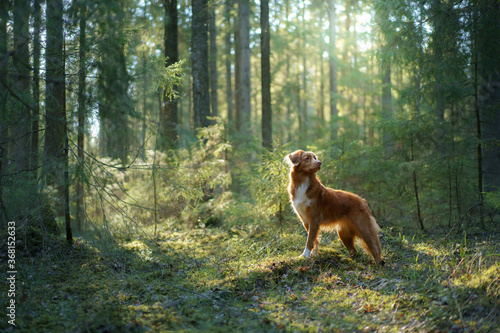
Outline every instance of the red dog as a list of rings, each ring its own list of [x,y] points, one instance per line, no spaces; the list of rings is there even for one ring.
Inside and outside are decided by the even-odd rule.
[[[383,265],[382,253],[378,235],[381,229],[376,222],[366,201],[357,195],[349,192],[327,188],[322,184],[315,173],[321,169],[321,163],[314,153],[299,150],[287,156],[286,160],[290,167],[290,181],[288,190],[293,208],[301,220],[308,234],[306,246],[301,256],[306,257],[317,255],[319,243],[318,236],[320,230],[336,229],[342,242],[354,257],[358,252],[354,245],[355,238],[359,238],[365,248],[371,255],[377,265]]]

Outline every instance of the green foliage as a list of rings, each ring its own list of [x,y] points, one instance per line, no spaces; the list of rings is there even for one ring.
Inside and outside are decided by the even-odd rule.
[[[261,219],[273,221],[276,217],[281,224],[284,213],[289,202],[287,189],[289,168],[284,161],[287,152],[283,150],[283,147],[279,146],[272,151],[263,150],[262,160],[255,164],[253,170],[245,182],[254,203],[252,209],[258,213]]]
[[[484,197],[486,205],[498,211],[500,208],[500,191],[492,191],[490,192],[484,193]]]
[[[60,208],[57,196],[50,193],[39,193],[40,187],[30,174],[25,177],[16,177],[4,176],[4,183],[2,204],[5,205],[5,212],[10,221],[16,222],[16,245],[19,255],[32,255],[36,253],[50,249],[51,242],[60,234],[60,228],[56,219],[56,215],[55,211]],[[0,229],[4,237],[7,223],[3,223]]]
[[[88,200],[87,211],[91,228],[97,231],[103,227],[112,230],[112,234],[133,235],[144,227],[155,223],[154,218],[155,202],[159,222],[181,227],[201,224],[212,225],[220,224],[224,218],[223,212],[231,196],[228,190],[230,179],[225,153],[232,148],[224,139],[224,127],[219,123],[199,131],[199,141],[194,142],[188,149],[179,149],[165,153],[153,150],[146,151],[145,161],[136,159],[128,168],[121,168],[117,161],[106,159],[88,161],[87,169],[90,173],[88,180]],[[156,188],[152,182],[156,180]]]
[[[151,92],[155,91],[159,88],[165,89],[167,93],[166,94],[171,100],[179,97],[179,93],[173,88],[177,86],[182,86],[182,77],[184,73],[184,66],[187,60],[183,59],[165,68],[165,60],[161,57],[156,57],[150,56],[149,66],[146,69],[146,73],[150,78],[152,80],[148,80],[148,91]]]
[[[165,170],[161,176],[167,181],[165,190],[172,193],[174,201],[185,203],[183,209],[189,225],[194,225],[199,222],[207,224],[217,224],[221,222],[221,212],[227,198],[225,194],[230,183],[230,176],[227,163],[226,152],[232,148],[225,140],[224,127],[219,123],[202,129],[198,133],[199,141],[188,150],[177,150],[176,155],[177,165],[171,177],[171,170]]]

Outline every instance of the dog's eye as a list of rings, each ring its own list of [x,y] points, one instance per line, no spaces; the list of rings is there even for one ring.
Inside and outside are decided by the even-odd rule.
[[[311,159],[308,157],[306,157],[306,160],[309,161]]]

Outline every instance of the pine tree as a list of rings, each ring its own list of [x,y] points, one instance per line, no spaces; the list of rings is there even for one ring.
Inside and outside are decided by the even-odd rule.
[[[210,90],[211,112],[211,117],[217,117],[219,113],[218,110],[218,81],[217,58],[217,39],[216,12],[215,7],[213,4],[210,8],[210,16],[209,20],[210,32],[210,81]]]
[[[40,104],[40,72],[41,50],[41,39],[42,17],[41,0],[34,0],[33,5],[33,26],[34,30],[33,45],[33,73],[32,86],[33,104],[31,120],[32,118],[32,133],[31,150],[32,148],[31,157],[31,169],[35,169],[39,162],[38,154],[39,146],[39,136]],[[33,178],[36,179],[36,170],[34,172]]]
[[[47,2],[47,22],[46,53],[46,95],[45,104],[46,108],[45,153],[45,165],[48,166],[46,170],[47,183],[57,185],[60,203],[58,208],[61,215],[64,212],[66,223],[66,238],[68,242],[72,243],[72,232],[69,208],[68,141],[66,112],[65,77],[64,36],[63,16],[64,8],[62,0],[55,0]]]
[[[123,30],[126,21],[124,3],[101,2],[99,6],[99,33],[101,37],[99,44],[100,58],[98,62],[98,84],[100,145],[102,154],[113,159],[119,159],[123,167],[127,165],[132,136],[131,123],[131,116],[135,113],[133,104],[129,94],[129,75],[127,69],[125,52],[126,42]]]
[[[14,4],[14,25],[13,29],[14,37],[14,48],[13,61],[15,73],[13,81],[15,88],[14,92],[18,101],[17,111],[15,114],[14,131],[15,143],[14,156],[17,170],[28,170],[30,165],[31,153],[30,145],[31,117],[31,111],[32,105],[30,89],[30,61],[29,42],[30,38],[29,33],[29,24],[30,10],[26,10],[30,7],[30,0],[16,0]]]
[[[262,82],[262,144],[263,148],[270,150],[272,149],[272,119],[271,96],[271,82],[270,59],[270,40],[269,17],[269,0],[261,0],[261,53],[262,51],[261,60]]]
[[[177,0],[164,0],[165,14],[164,13],[165,29],[164,41],[165,49],[165,66],[167,67],[179,61],[178,46],[178,23]],[[178,129],[179,125],[178,106],[178,102],[176,98],[171,99],[165,90],[163,97],[163,105],[161,109],[160,121],[161,137],[162,135],[161,146],[164,148],[174,148],[178,140]],[[177,87],[173,87],[173,89],[177,89]]]
[[[231,52],[232,48],[231,35],[231,12],[233,5],[233,0],[226,0],[224,6],[224,12],[225,34],[224,38],[225,44],[225,59],[226,81],[226,90],[227,112],[227,119],[228,129],[229,133],[232,133],[234,118],[233,101],[232,78],[232,71]]]
[[[78,121],[77,136],[77,141],[78,171],[76,189],[76,230],[81,231],[84,226],[84,182],[83,177],[85,161],[85,139],[87,112],[86,94],[87,76],[87,40],[86,36],[87,16],[87,4],[84,0],[79,7],[79,60],[78,103],[78,113],[77,117]]]
[[[337,138],[337,134],[338,124],[336,123],[338,119],[337,100],[337,77],[336,50],[335,43],[336,39],[335,30],[335,0],[328,0],[327,5],[327,10],[329,21],[329,26],[328,30],[329,34],[329,46],[328,50],[329,58],[329,67],[330,101],[330,135],[332,140],[335,140]]]
[[[239,41],[236,46],[239,50],[239,68],[240,72],[237,78],[237,89],[239,98],[238,101],[238,113],[236,117],[237,124],[236,129],[240,134],[249,134],[251,125],[250,122],[250,107],[251,103],[250,98],[251,81],[250,72],[251,67],[250,58],[250,0],[239,0],[238,5],[238,18],[239,26],[238,33]]]
[[[45,121],[46,123],[44,152],[46,172],[47,183],[51,185],[58,185],[61,191],[64,183],[60,170],[65,163],[66,149],[65,142],[67,133],[67,129],[65,103],[65,64],[63,47],[64,43],[63,28],[63,7],[62,0],[48,1],[47,6],[47,29],[45,61],[46,65]]]
[[[208,118],[210,114],[209,85],[208,58],[208,24],[209,20],[208,13],[208,0],[192,0],[192,15],[191,55],[192,73],[193,87],[192,87],[194,119],[195,128],[210,126],[210,121]]]
[[[482,147],[482,173],[484,185],[484,190],[488,192],[500,190],[500,90],[500,76],[499,72],[500,66],[500,57],[498,56],[500,48],[500,43],[498,39],[500,32],[500,5],[498,1],[490,0],[479,3],[474,24],[475,28],[474,35],[474,51],[476,55],[479,91],[478,102],[480,128]]]

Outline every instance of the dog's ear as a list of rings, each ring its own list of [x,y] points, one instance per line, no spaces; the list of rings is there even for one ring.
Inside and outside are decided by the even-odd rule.
[[[300,159],[303,152],[302,150],[298,150],[298,151],[292,153],[288,155],[285,159],[287,163],[290,167],[296,166],[300,164]]]

